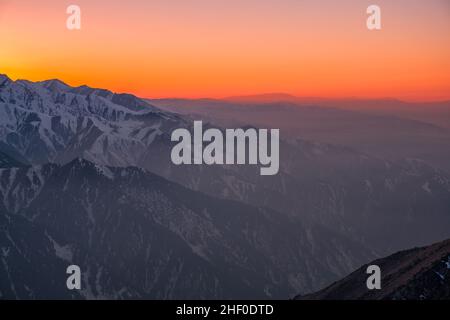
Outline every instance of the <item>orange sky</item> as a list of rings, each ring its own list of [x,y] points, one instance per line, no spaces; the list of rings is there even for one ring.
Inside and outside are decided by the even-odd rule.
[[[130,92],[145,97],[219,97],[270,92],[284,92],[301,96],[338,97],[392,97],[408,100],[435,100],[450,99],[450,0],[345,1],[289,0],[151,0],[106,1],[80,0],[63,1],[0,0],[0,73],[5,73],[14,79],[21,78],[35,80],[58,78],[72,85],[85,84],[121,92]],[[82,28],[79,32],[66,30],[66,9],[69,4],[79,4],[82,14]],[[366,27],[366,7],[371,4],[378,4],[382,10],[382,31],[369,31]]]

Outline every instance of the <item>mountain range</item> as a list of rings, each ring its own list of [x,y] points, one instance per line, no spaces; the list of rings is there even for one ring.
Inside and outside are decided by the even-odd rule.
[[[357,146],[305,139],[301,133],[281,135],[280,156],[280,173],[272,177],[261,177],[256,168],[249,166],[176,166],[170,162],[171,132],[177,128],[191,128],[194,120],[203,120],[210,126],[256,126],[269,123],[246,121],[247,110],[235,105],[230,107],[230,113],[244,116],[238,121],[208,113],[177,112],[167,106],[133,96],[85,86],[72,87],[58,80],[35,82],[20,80],[14,81],[3,75],[0,79],[0,210],[1,231],[0,297],[25,299],[40,298],[193,298],[287,298],[296,294],[315,291],[340,278],[367,262],[395,251],[444,239],[450,237],[450,177],[445,169],[424,159],[390,157],[361,150]],[[78,263],[83,271],[83,290],[74,293],[65,288],[65,265]],[[347,117],[349,111],[317,107],[315,112],[339,119]],[[413,123],[413,131],[417,126],[441,133],[441,128]],[[376,123],[376,116],[358,114],[361,120],[365,117]],[[280,107],[279,112],[290,114],[290,109]],[[409,120],[397,120],[409,124]]]

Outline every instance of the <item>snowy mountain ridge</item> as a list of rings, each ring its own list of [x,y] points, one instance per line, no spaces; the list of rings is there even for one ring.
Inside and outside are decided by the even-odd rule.
[[[23,299],[42,298],[128,298],[165,299],[190,298],[194,299],[235,298],[285,298],[300,290],[314,290],[353,269],[375,255],[359,244],[323,227],[311,227],[272,210],[250,206],[237,202],[217,199],[188,189],[136,167],[120,168],[104,167],[82,159],[76,159],[65,165],[51,165],[6,169],[1,171],[0,179],[3,183],[0,192],[0,213],[0,242],[2,246],[0,253],[0,297]],[[83,270],[83,289],[80,293],[66,290],[66,268],[68,263],[77,263]]]
[[[88,159],[99,161],[104,157],[105,163],[117,165],[133,164],[133,158],[129,159],[130,155],[136,154],[135,161],[161,132],[161,125],[169,123],[178,124],[183,121],[177,116],[164,112],[138,98],[128,94],[117,94],[101,89],[94,89],[84,86],[73,88],[57,80],[52,80],[34,83],[26,80],[12,81],[4,75],[0,79],[0,148],[14,155],[18,154],[32,163],[42,163],[67,160],[67,150],[80,151],[80,155]],[[129,146],[133,149],[130,153]]]

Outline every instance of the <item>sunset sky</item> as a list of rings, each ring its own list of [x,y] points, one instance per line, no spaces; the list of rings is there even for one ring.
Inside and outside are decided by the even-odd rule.
[[[90,0],[50,1],[0,0],[0,71],[15,79],[40,80],[58,78],[72,85],[86,84],[119,92],[131,92],[143,97],[218,97],[275,92],[282,92],[302,96],[333,97],[392,97],[407,100],[439,100],[450,99],[450,0],[381,0],[327,1],[305,0],[162,0],[94,1]],[[380,5],[382,12],[382,31],[369,31],[366,27],[366,7],[371,4]],[[81,7],[82,30],[72,32],[66,28],[66,9],[71,3]]]

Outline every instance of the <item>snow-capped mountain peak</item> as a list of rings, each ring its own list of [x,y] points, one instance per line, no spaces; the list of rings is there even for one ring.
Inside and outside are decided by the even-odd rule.
[[[38,82],[23,80],[12,81],[5,75],[0,80],[0,144],[30,163],[43,163],[61,160],[70,160],[70,157],[81,156],[94,160],[93,155],[102,153],[104,159],[112,160],[108,164],[120,165],[135,164],[123,158],[129,159],[129,146],[137,153],[134,159],[138,158],[162,131],[158,129],[163,122],[172,121],[174,125],[180,121],[177,116],[164,112],[131,94],[116,94],[108,90],[91,88],[86,86],[72,87],[57,79]]]

